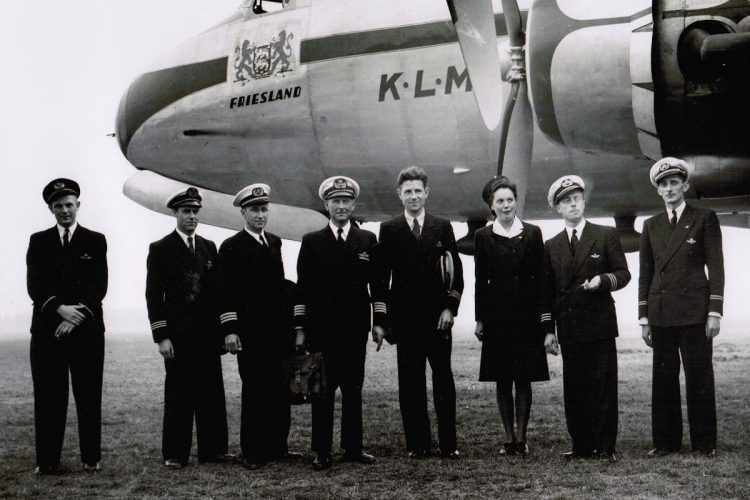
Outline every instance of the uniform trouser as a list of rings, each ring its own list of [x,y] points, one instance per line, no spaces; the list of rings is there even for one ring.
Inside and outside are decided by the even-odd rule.
[[[657,449],[680,450],[682,438],[682,416],[679,377],[681,355],[685,371],[686,396],[692,449],[697,450],[710,450],[716,447],[717,431],[714,379],[712,360],[712,339],[706,337],[705,324],[677,327],[652,327],[653,345],[652,420],[653,443]]]
[[[82,462],[92,465],[101,460],[101,413],[104,347],[104,333],[78,332],[74,331],[67,338],[59,340],[52,337],[31,336],[30,356],[34,393],[34,403],[36,458],[37,466],[56,466],[60,461],[66,423],[69,389],[69,372],[77,411],[79,442]]]
[[[365,369],[366,347],[366,336],[360,341],[350,341],[333,349],[323,350],[326,378],[326,389],[324,394],[312,401],[312,450],[321,455],[330,454],[332,446],[335,396],[336,390],[340,388],[341,392],[342,407],[340,447],[350,454],[357,454],[363,450],[362,392]]]
[[[589,342],[562,344],[564,403],[567,427],[573,443],[573,452],[587,456],[595,451],[606,453],[615,453],[618,427],[618,381],[616,343],[614,338]]]
[[[162,443],[162,458],[176,460],[182,463],[188,463],[192,441],[194,418],[196,423],[198,455],[199,459],[208,459],[227,452],[228,430],[221,362],[218,352],[209,348],[189,347],[175,344],[175,358],[164,361],[166,370]]]
[[[285,385],[282,361],[278,356],[273,356],[260,350],[253,353],[243,351],[238,354],[238,363],[242,386],[241,431],[240,439],[243,458],[248,460],[262,462],[283,456],[287,451],[287,442],[290,425],[290,407],[288,397],[288,389]]]
[[[397,346],[397,359],[400,406],[406,439],[407,449],[411,451],[430,450],[432,445],[427,405],[426,382],[426,364],[429,360],[432,373],[433,399],[438,421],[439,446],[443,453],[450,453],[457,448],[456,431],[456,392],[451,366],[452,338],[436,332],[416,339],[400,340]]]

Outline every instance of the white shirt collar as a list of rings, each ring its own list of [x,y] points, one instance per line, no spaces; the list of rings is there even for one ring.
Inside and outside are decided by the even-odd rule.
[[[68,228],[69,234],[69,241],[72,240],[73,236],[74,233],[77,228],[77,222],[75,222]],[[64,234],[66,228],[58,224],[56,224],[60,240],[62,242]]]
[[[511,226],[507,231],[496,218],[492,225],[492,229],[493,233],[506,238],[512,238],[518,236],[523,230],[523,225],[518,217],[515,216]]]
[[[348,235],[351,228],[351,224],[349,220],[343,228],[342,236],[345,241],[348,239]],[[329,227],[333,233],[334,238],[338,238],[338,227],[333,222],[329,220]]]
[[[684,200],[683,200],[679,206],[675,208],[677,216],[677,220],[679,221],[686,207],[686,204]],[[672,215],[672,210],[669,210],[671,209],[665,207],[667,214],[668,221],[671,221]]]
[[[261,234],[266,241],[267,242],[268,241],[264,231],[263,229],[260,233],[256,233],[250,230],[245,226],[244,229],[249,235],[253,237],[256,241],[262,245],[264,244],[262,240],[261,239]]]
[[[586,222],[585,218],[582,218],[580,222],[574,227],[570,227],[566,225],[565,228],[569,240],[573,239],[572,238],[572,232],[575,228],[576,232],[576,235],[579,240],[581,239],[582,235]]]
[[[408,225],[410,229],[413,228],[415,218],[419,222],[420,234],[424,226],[424,221],[426,212],[423,208],[420,212],[416,217],[411,216],[406,210],[404,214]]]
[[[177,234],[180,236],[186,246],[189,248],[188,240],[187,240],[189,236],[178,229],[176,229]],[[195,246],[196,234],[196,233],[193,233],[192,237],[193,237],[194,244]]]

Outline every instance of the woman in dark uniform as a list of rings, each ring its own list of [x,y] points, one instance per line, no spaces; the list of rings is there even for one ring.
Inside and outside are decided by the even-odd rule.
[[[500,451],[502,455],[529,454],[526,435],[532,400],[531,382],[550,380],[544,344],[545,336],[540,319],[542,303],[542,287],[544,247],[540,228],[521,221],[517,216],[517,187],[505,176],[493,178],[485,187],[482,194],[496,218],[493,224],[478,230],[475,236],[475,272],[476,336],[482,343],[479,381],[496,381],[497,401],[505,432],[506,441]],[[515,399],[512,391],[515,384]]]

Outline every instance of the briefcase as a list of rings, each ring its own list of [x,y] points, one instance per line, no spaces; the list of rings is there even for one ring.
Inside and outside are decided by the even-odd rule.
[[[287,358],[284,362],[284,372],[287,378],[286,384],[288,388],[288,395],[290,404],[297,405],[309,403],[313,399],[322,395],[325,391],[326,381],[323,357],[322,353],[311,353],[297,354]]]

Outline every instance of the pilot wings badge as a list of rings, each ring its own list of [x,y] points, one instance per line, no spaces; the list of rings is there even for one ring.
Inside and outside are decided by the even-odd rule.
[[[233,83],[244,85],[250,81],[276,76],[281,76],[294,71],[295,58],[292,43],[295,38],[294,34],[284,29],[264,43],[259,43],[245,39],[240,41],[235,45],[233,66],[234,70]]]

